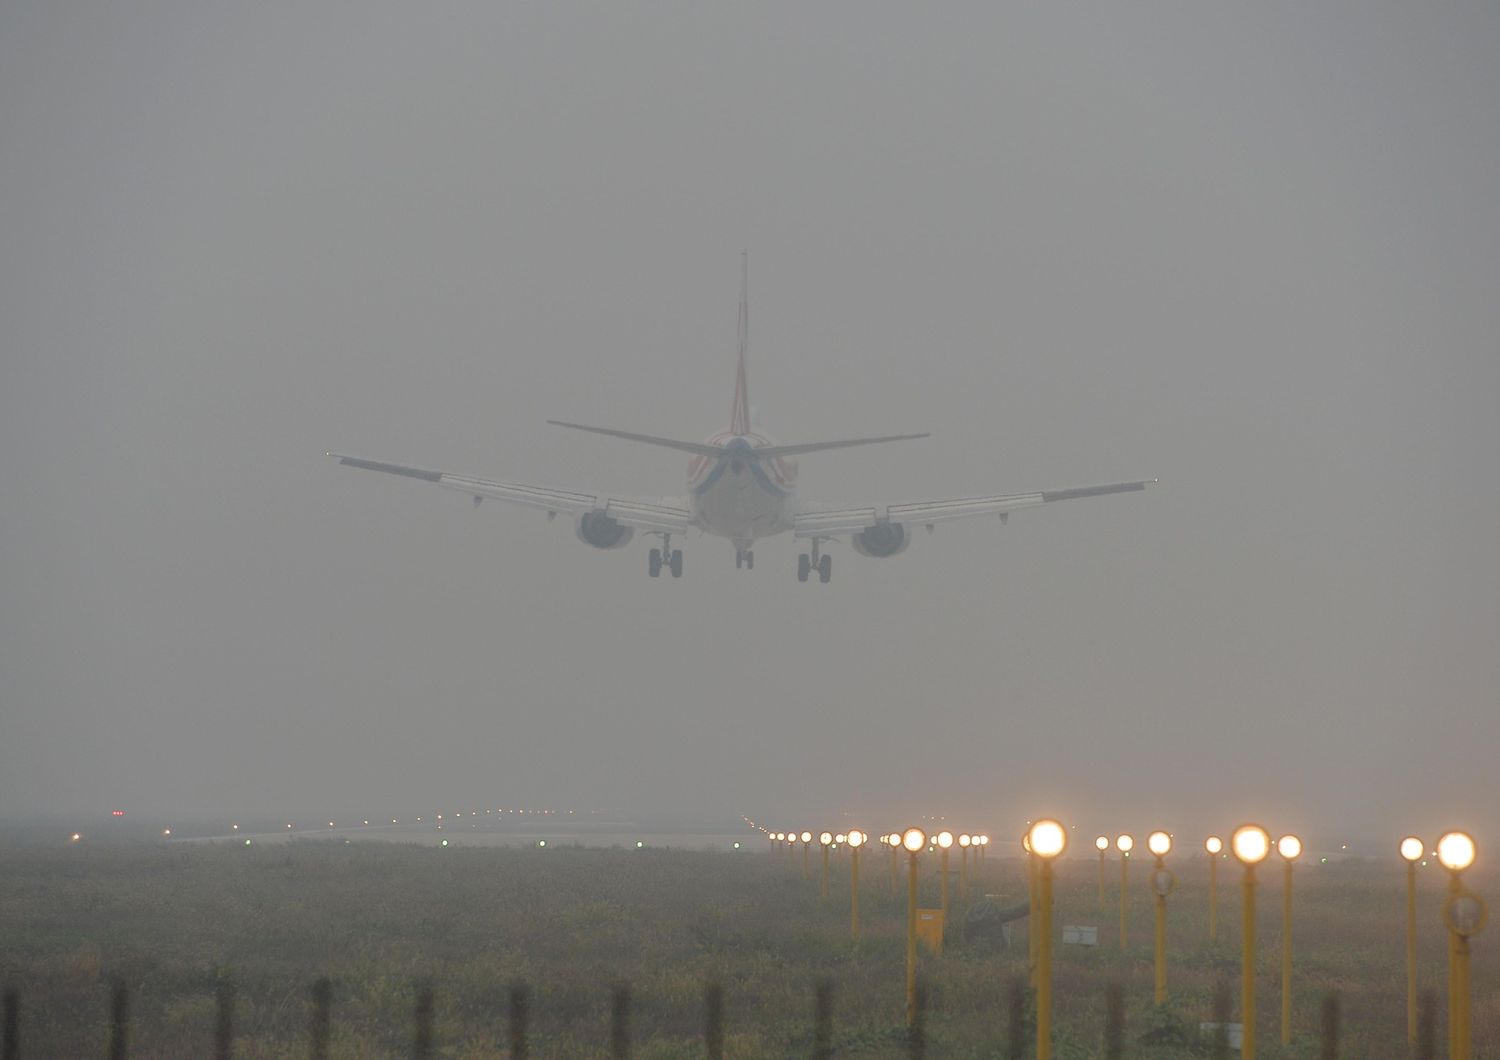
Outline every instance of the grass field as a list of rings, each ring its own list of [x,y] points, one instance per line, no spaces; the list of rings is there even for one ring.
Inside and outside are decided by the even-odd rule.
[[[23,1056],[104,1056],[110,985],[119,981],[131,989],[131,1056],[211,1056],[216,988],[226,978],[234,983],[236,1057],[305,1056],[312,981],[326,975],[333,983],[331,1056],[409,1056],[416,991],[428,984],[435,994],[435,1054],[452,1058],[505,1054],[508,990],[516,980],[529,984],[533,1057],[608,1057],[611,987],[629,984],[634,1058],[701,1057],[704,983],[724,986],[726,1056],[807,1056],[812,1053],[814,985],[831,981],[836,1056],[903,1056],[904,897],[891,894],[888,853],[867,850],[862,876],[862,941],[849,940],[848,860],[835,860],[830,899],[819,899],[817,854],[807,881],[798,860],[756,849],[732,852],[568,848],[447,848],[307,841],[280,845],[13,846],[0,851],[0,983],[21,991]],[[1098,907],[1096,862],[1086,855],[1059,864],[1057,924],[1098,924],[1098,948],[1060,947],[1056,959],[1056,1057],[1101,1056],[1106,988],[1114,982],[1125,990],[1129,1057],[1207,1056],[1195,1039],[1197,1021],[1209,1018],[1216,984],[1228,983],[1238,1008],[1239,871],[1221,864],[1220,943],[1206,942],[1206,875],[1201,856],[1173,858],[1181,886],[1169,901],[1169,1007],[1152,1009],[1151,905],[1144,862],[1132,866],[1130,947],[1119,952],[1116,906]],[[1321,998],[1332,989],[1341,999],[1344,1057],[1405,1057],[1404,880],[1400,865],[1314,862],[1297,869],[1293,1046],[1279,1048],[1280,867],[1264,868],[1259,902],[1261,1057],[1317,1057]],[[943,957],[923,956],[929,1057],[1005,1057],[1008,985],[1027,972],[1026,926],[1021,920],[1008,950],[951,935]],[[1475,938],[1473,971],[1476,1055],[1500,1055],[1500,929]],[[1440,871],[1422,873],[1420,983],[1437,994],[1442,1041],[1445,945],[1439,925]],[[1022,862],[991,855],[970,891],[1026,899]],[[936,857],[924,859],[923,904],[937,905]],[[1108,901],[1117,901],[1118,869],[1110,862]]]

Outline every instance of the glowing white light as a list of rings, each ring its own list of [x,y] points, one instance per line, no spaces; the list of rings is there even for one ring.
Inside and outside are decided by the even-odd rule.
[[[1462,871],[1472,866],[1477,854],[1476,844],[1472,838],[1464,832],[1457,831],[1444,834],[1439,840],[1437,846],[1437,856],[1440,863],[1451,871]]]
[[[1172,845],[1172,840],[1170,835],[1163,831],[1154,831],[1148,836],[1147,843],[1148,848],[1152,854],[1158,857],[1163,857],[1170,852]]]
[[[827,831],[820,832],[819,840],[822,845],[827,846],[832,843],[834,839],[833,834]]]
[[[1132,836],[1128,834],[1121,834],[1116,841],[1116,846],[1119,851],[1123,853],[1129,853],[1133,848],[1134,844],[1134,840]]]
[[[949,831],[945,830],[938,833],[935,840],[939,848],[946,849],[950,849],[954,841],[954,835]]]
[[[1050,819],[1036,821],[1028,833],[1031,849],[1037,856],[1049,860],[1061,854],[1067,845],[1068,839],[1067,830],[1057,821]]]
[[[856,829],[851,831],[847,834],[847,840],[850,846],[856,849],[863,845],[869,838],[866,833]]]
[[[1213,855],[1217,855],[1223,850],[1223,840],[1219,837],[1214,835],[1208,837],[1205,841],[1205,849],[1208,854]]]
[[[910,828],[901,835],[901,844],[908,852],[915,853],[927,845],[927,835],[921,828]]]
[[[1110,844],[1108,837],[1103,835],[1096,837],[1095,844],[1096,848],[1099,852],[1103,853],[1109,848]]]
[[[1265,859],[1270,851],[1271,845],[1269,836],[1265,829],[1257,825],[1247,824],[1236,829],[1231,838],[1231,848],[1237,859],[1247,865],[1255,865]]]
[[[1409,862],[1418,861],[1422,857],[1424,850],[1424,844],[1420,838],[1413,836],[1409,836],[1402,839],[1399,849],[1402,858]]]
[[[1281,837],[1276,844],[1279,855],[1288,861],[1294,860],[1301,855],[1303,848],[1301,839],[1294,835],[1289,834]]]

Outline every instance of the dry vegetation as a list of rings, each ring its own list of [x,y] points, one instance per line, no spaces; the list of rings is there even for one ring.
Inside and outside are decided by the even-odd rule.
[[[848,940],[848,861],[836,861],[832,898],[820,901],[816,877],[804,882],[798,861],[757,849],[731,853],[625,849],[428,847],[306,842],[278,846],[11,847],[0,854],[0,982],[21,989],[24,1056],[103,1055],[109,984],[120,980],[132,989],[132,1056],[192,1057],[209,1054],[217,984],[229,977],[236,989],[235,1056],[304,1056],[311,981],[325,975],[334,983],[332,1054],[347,1057],[407,1055],[418,984],[436,991],[436,1054],[455,1058],[505,1053],[507,990],[518,979],[532,988],[531,1055],[578,1058],[608,1056],[611,986],[629,983],[635,1058],[701,1057],[702,987],[713,979],[724,985],[727,1056],[809,1056],[814,985],[825,978],[834,984],[834,1053],[869,1057],[902,1055],[902,906],[890,892],[887,854],[872,850],[865,858],[862,943]],[[1125,987],[1130,1056],[1164,1058],[1207,1054],[1191,1032],[1210,1012],[1216,982],[1238,983],[1238,873],[1223,865],[1220,944],[1206,942],[1206,872],[1176,859],[1182,886],[1169,902],[1171,1003],[1167,1014],[1152,1011],[1151,906],[1142,865],[1134,873],[1129,952],[1118,953],[1115,910],[1098,908],[1095,863],[1083,856],[1059,866],[1057,924],[1098,924],[1100,947],[1059,949],[1057,972],[1058,1058],[1100,1056],[1106,985]],[[1341,996],[1346,1057],[1404,1057],[1403,884],[1400,867],[1349,862],[1300,868],[1296,896],[1296,1044],[1277,1049],[1280,871],[1266,871],[1260,907],[1262,1057],[1315,1056],[1321,997],[1331,989]],[[1008,952],[952,936],[945,956],[922,961],[930,999],[929,1056],[1004,1057],[1007,984],[1027,970],[1025,922]],[[1475,942],[1475,1035],[1480,1056],[1500,1049],[1500,955],[1494,930]],[[1444,998],[1439,874],[1429,869],[1421,880],[1422,984]],[[1020,862],[991,856],[973,892],[1025,898]],[[936,905],[936,882],[928,865],[923,900]]]

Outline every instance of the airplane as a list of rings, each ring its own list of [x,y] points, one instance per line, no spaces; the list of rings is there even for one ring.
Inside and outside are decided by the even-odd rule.
[[[822,546],[846,536],[856,554],[887,559],[908,550],[916,525],[932,531],[939,522],[982,516],[998,517],[1002,524],[1016,510],[1059,501],[1143,490],[1157,479],[1018,493],[966,496],[914,502],[837,507],[800,502],[796,495],[797,457],[820,451],[929,437],[927,433],[899,434],[784,445],[762,433],[752,418],[747,381],[749,329],[747,256],[743,256],[734,393],[729,426],[699,443],[552,419],[549,424],[692,454],[684,497],[646,498],[575,491],[485,479],[328,452],[342,465],[427,481],[471,495],[477,508],[486,497],[547,511],[549,521],[561,513],[574,520],[577,537],[591,547],[607,551],[625,547],[637,532],[662,539],[648,554],[648,574],[656,579],[665,568],[676,579],[683,574],[682,550],[673,547],[673,537],[694,529],[734,542],[737,568],[753,570],[756,541],[789,532],[809,547],[797,558],[797,580],[807,583],[814,572],[822,584],[831,581],[832,557]]]

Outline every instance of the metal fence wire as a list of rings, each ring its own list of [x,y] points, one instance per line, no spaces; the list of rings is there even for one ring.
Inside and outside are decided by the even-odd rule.
[[[1022,976],[1009,978],[1001,999],[1007,1025],[1002,1056],[1014,1060],[1030,1057],[1034,1025],[1031,994]],[[316,1060],[328,1060],[330,1045],[334,988],[329,978],[319,978],[310,987],[311,1016],[307,1034],[309,1056]],[[1105,989],[1101,1056],[1114,1059],[1132,1055],[1127,1032],[1125,995],[1120,983],[1110,983]],[[829,1060],[836,1055],[834,1028],[834,988],[831,980],[822,979],[813,987],[811,1056],[816,1060]],[[438,1054],[435,1027],[437,996],[432,986],[424,983],[416,986],[410,1054],[417,1060],[428,1060]],[[508,1054],[511,1060],[525,1060],[529,1055],[531,993],[527,982],[513,982],[508,993]],[[710,980],[703,989],[703,1043],[708,1060],[723,1060],[725,1044],[725,994],[723,984]],[[212,1056],[217,1060],[232,1060],[236,990],[233,981],[223,978],[216,986]],[[626,1060],[632,1055],[631,1007],[633,994],[628,984],[618,984],[611,989],[609,1043],[612,1058]],[[115,983],[110,991],[108,1053],[109,1060],[127,1060],[130,1038],[130,992],[124,983]],[[11,987],[3,992],[3,1022],[0,1026],[0,1060],[20,1060],[23,1047],[20,991]],[[1318,1055],[1325,1060],[1338,1060],[1341,1025],[1341,997],[1336,991],[1322,996]],[[1436,1060],[1437,1007],[1433,992],[1427,990],[1419,997],[1416,1047],[1412,1054],[1418,1060]],[[1230,990],[1222,980],[1214,989],[1212,1012],[1217,1027],[1206,1043],[1209,1057],[1230,1057],[1227,1029],[1230,1015]],[[918,982],[913,1019],[905,1034],[907,1057],[919,1060],[927,1055],[928,987]]]

